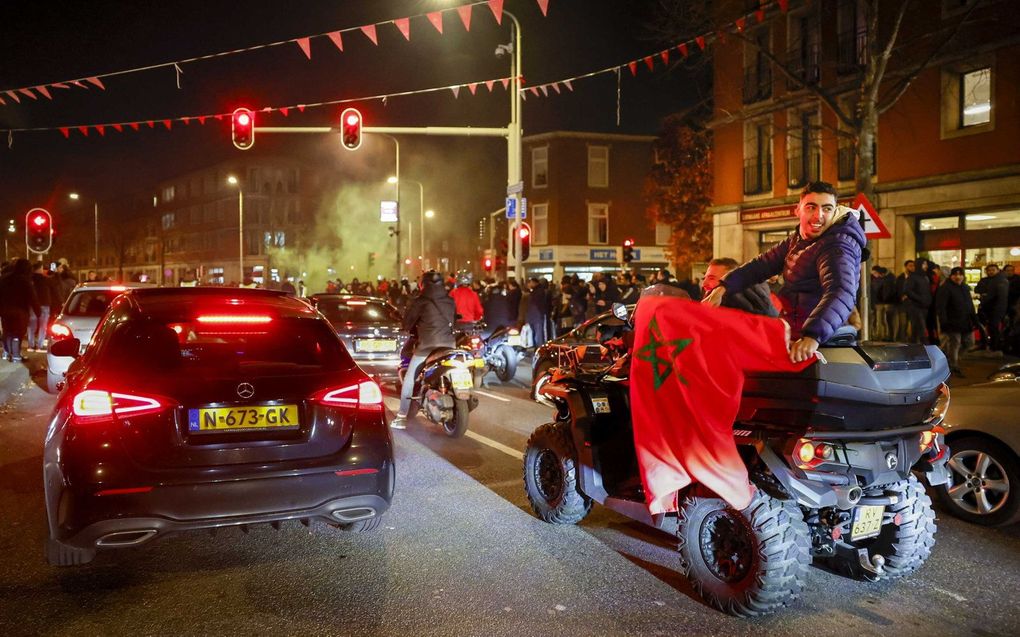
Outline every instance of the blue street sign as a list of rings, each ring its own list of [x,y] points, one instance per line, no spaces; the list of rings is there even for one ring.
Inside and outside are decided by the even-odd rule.
[[[516,219],[516,212],[517,198],[509,197],[506,200],[506,219]],[[525,198],[521,198],[521,219],[527,219],[527,202]]]

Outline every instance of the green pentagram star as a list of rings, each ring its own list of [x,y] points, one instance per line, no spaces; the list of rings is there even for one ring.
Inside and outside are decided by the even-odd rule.
[[[684,338],[664,341],[662,333],[655,317],[649,324],[650,342],[638,350],[637,357],[652,364],[654,376],[654,389],[658,390],[671,374],[675,373],[679,382],[685,385],[689,384],[686,380],[674,366],[673,361],[685,348],[693,342],[693,338]],[[659,355],[659,348],[668,347],[673,348],[667,357]]]

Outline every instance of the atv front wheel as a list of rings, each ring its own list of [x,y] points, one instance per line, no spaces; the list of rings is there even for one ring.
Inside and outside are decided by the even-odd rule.
[[[681,571],[708,604],[728,614],[745,617],[766,614],[788,605],[798,597],[811,561],[809,531],[801,512],[795,503],[776,499],[757,489],[750,506],[738,512],[720,498],[686,497],[681,505],[678,538]]]
[[[592,506],[592,501],[578,490],[577,475],[578,465],[576,453],[568,423],[547,423],[536,429],[528,440],[524,460],[524,484],[526,493],[536,515],[544,521],[557,524],[577,524],[587,516]]]

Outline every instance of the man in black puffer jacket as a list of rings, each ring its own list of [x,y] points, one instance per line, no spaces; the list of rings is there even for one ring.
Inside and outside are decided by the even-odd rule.
[[[835,188],[827,182],[811,182],[803,189],[797,209],[799,229],[773,248],[732,271],[703,302],[719,307],[725,294],[742,291],[775,275],[782,274],[785,282],[778,294],[782,305],[781,317],[790,324],[792,338],[790,354],[792,362],[801,362],[813,356],[819,345],[830,339],[839,328],[845,325],[854,308],[860,279],[860,265],[866,244],[863,228],[857,218],[849,209],[837,206]]]
[[[926,331],[925,318],[933,300],[929,280],[926,273],[926,261],[919,260],[917,266],[906,278],[901,299],[901,303],[911,330],[910,343],[924,343],[926,339]]]

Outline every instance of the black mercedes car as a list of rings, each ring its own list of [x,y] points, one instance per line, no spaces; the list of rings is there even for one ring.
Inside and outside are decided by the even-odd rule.
[[[90,562],[98,550],[135,546],[182,531],[295,520],[307,524],[316,519],[353,532],[375,528],[390,504],[394,485],[393,447],[378,386],[357,366],[329,324],[306,303],[281,293],[261,290],[210,288],[158,288],[130,290],[113,302],[98,327],[92,343],[79,357],[79,342],[73,337],[54,344],[61,354],[75,357],[49,423],[44,452],[44,481],[49,530],[46,557],[55,566]]]
[[[308,298],[313,306],[321,312],[334,328],[344,342],[354,359],[363,370],[379,382],[398,382],[398,369],[400,365],[400,352],[409,335],[401,330],[401,313],[385,300],[376,297],[342,294],[316,294]]]

